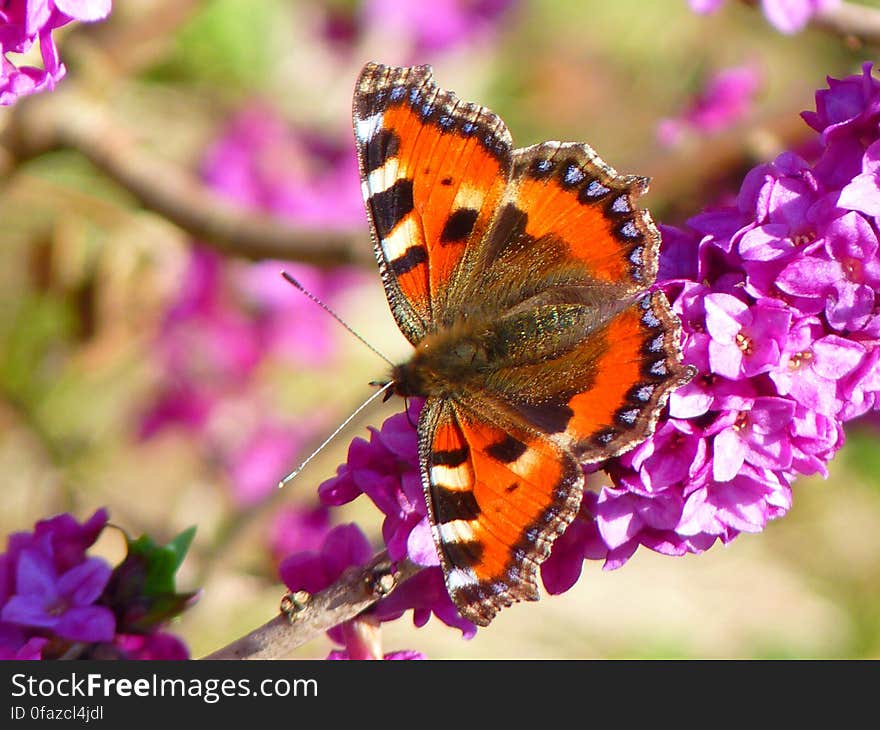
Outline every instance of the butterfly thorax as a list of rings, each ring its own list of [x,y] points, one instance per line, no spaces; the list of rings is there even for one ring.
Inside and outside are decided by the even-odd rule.
[[[427,397],[431,396],[448,397],[477,388],[487,388],[503,394],[512,379],[527,377],[532,368],[550,360],[564,360],[596,325],[595,312],[582,304],[548,304],[535,301],[532,306],[513,310],[500,317],[461,317],[452,325],[428,334],[418,343],[410,360],[395,367],[391,375],[397,395]],[[539,382],[534,382],[531,389],[538,391],[543,389]],[[572,367],[584,367],[582,363],[572,363]]]

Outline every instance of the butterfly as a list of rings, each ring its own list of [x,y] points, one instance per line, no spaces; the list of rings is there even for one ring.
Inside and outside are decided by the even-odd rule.
[[[448,593],[463,617],[482,627],[513,601],[538,599],[536,574],[555,540],[578,514],[586,481],[581,464],[603,461],[631,449],[650,435],[670,392],[691,378],[680,351],[680,324],[663,293],[651,289],[657,275],[660,235],[649,214],[633,204],[649,185],[645,177],[619,175],[585,144],[550,141],[515,150],[504,122],[487,108],[463,101],[435,84],[430,66],[396,67],[367,63],[355,83],[353,122],[365,206],[384,289],[397,325],[415,349],[409,360],[391,369],[391,387],[397,395],[426,399],[418,420],[419,460],[429,519]]]

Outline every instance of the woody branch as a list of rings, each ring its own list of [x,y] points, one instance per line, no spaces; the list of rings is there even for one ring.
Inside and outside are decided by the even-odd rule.
[[[236,208],[201,184],[195,176],[173,162],[145,149],[115,120],[106,106],[80,92],[72,80],[52,95],[37,96],[22,100],[16,107],[0,139],[8,160],[17,163],[52,149],[67,148],[76,150],[138,200],[141,205],[161,215],[188,233],[227,254],[253,259],[279,258],[328,267],[344,264],[375,265],[369,246],[350,233],[303,228],[270,216]]]
[[[282,613],[251,632],[203,658],[223,660],[262,659],[283,658],[295,649],[333,627],[354,618],[419,571],[421,567],[407,560],[395,565],[390,560],[386,551],[375,555],[365,566],[348,569],[334,584],[314,595],[294,595],[289,601],[291,608],[286,614]]]

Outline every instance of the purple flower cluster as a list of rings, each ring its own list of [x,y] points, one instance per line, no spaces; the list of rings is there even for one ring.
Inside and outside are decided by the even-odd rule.
[[[309,368],[321,366],[334,354],[330,331],[313,304],[294,291],[279,275],[285,269],[318,297],[331,303],[335,294],[356,284],[361,273],[346,269],[327,273],[310,266],[273,261],[252,264],[226,260],[203,246],[194,246],[182,277],[179,293],[167,311],[155,347],[163,372],[159,393],[140,425],[145,438],[171,425],[181,426],[194,433],[214,461],[224,466],[239,505],[252,504],[266,497],[291,466],[313,430],[323,426],[318,413],[313,423],[302,419],[294,424],[263,402],[259,390],[260,367],[270,359]],[[253,105],[231,120],[224,134],[207,153],[202,174],[211,187],[239,205],[290,219],[301,225],[340,229],[364,225],[357,166],[350,144],[321,135],[294,130],[265,107]]]
[[[614,485],[587,495],[583,506],[606,549],[606,567],[621,566],[640,544],[671,556],[704,551],[719,539],[726,543],[742,532],[760,532],[769,520],[784,515],[791,505],[791,484],[798,474],[826,474],[826,464],[843,443],[843,423],[875,408],[880,387],[877,365],[880,315],[875,299],[880,284],[876,218],[866,211],[880,202],[880,188],[858,179],[872,164],[872,148],[880,134],[880,85],[866,64],[862,74],[841,81],[829,80],[830,89],[817,92],[817,111],[803,116],[819,134],[820,155],[812,164],[790,152],[752,170],[744,180],[735,205],[709,210],[689,220],[687,230],[665,228],[660,276],[684,327],[684,359],[698,368],[699,377],[670,396],[669,415],[652,438],[608,466]]]
[[[52,89],[67,71],[61,62],[52,32],[57,28],[73,21],[93,22],[107,18],[111,9],[111,0],[8,0],[0,5],[0,105],[11,105],[21,96]],[[18,65],[7,57],[8,53],[19,54],[27,53],[37,43],[39,47],[44,68]]]
[[[104,559],[87,556],[86,551],[96,540],[107,524],[107,512],[101,508],[81,525],[68,513],[37,522],[32,532],[13,533],[8,539],[6,552],[0,555],[0,659],[33,659],[58,658],[75,645],[83,645],[77,655],[96,658],[112,656],[133,659],[182,659],[188,657],[188,650],[178,638],[160,630],[154,624],[149,630],[133,631],[128,623],[118,619],[124,612],[108,598],[114,571]]]
[[[840,0],[761,0],[761,7],[766,18],[776,29],[785,34],[793,34],[801,31],[816,14],[833,8],[840,4]],[[695,12],[703,14],[715,12],[725,0],[689,0],[690,7]]]
[[[689,220],[685,229],[665,226],[659,279],[682,322],[684,360],[698,369],[698,377],[671,395],[668,413],[652,437],[630,452],[603,465],[613,483],[597,492],[586,491],[579,517],[556,542],[540,573],[549,593],[565,592],[579,577],[584,559],[604,559],[606,568],[619,567],[642,545],[669,556],[703,552],[719,540],[727,543],[742,532],[758,532],[792,505],[791,482],[799,475],[826,474],[826,465],[843,443],[843,424],[880,405],[880,333],[878,227],[880,208],[880,84],[866,64],[862,74],[834,81],[816,95],[817,111],[802,116],[819,134],[819,154],[812,164],[790,152],[752,170],[745,178],[734,205],[709,209]],[[366,440],[354,439],[345,465],[318,490],[325,505],[340,505],[364,494],[385,514],[382,533],[392,559],[408,558],[427,567],[413,580],[435,585],[422,599],[444,622],[460,626],[444,589],[426,519],[426,508],[418,471],[416,423],[420,403],[412,402],[409,411],[390,418]],[[409,583],[401,588],[400,607],[413,604]],[[378,612],[399,598],[397,591],[377,605]]]
[[[755,66],[745,65],[721,70],[707,80],[703,89],[677,117],[660,120],[657,131],[658,140],[665,146],[673,146],[680,143],[688,134],[710,134],[726,129],[740,121],[746,116],[761,82],[761,75]]]

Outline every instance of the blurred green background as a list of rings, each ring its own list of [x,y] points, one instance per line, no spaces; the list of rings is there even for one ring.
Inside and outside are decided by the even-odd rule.
[[[222,469],[201,455],[191,434],[170,430],[146,441],[136,438],[139,420],[162,375],[152,352],[162,315],[178,289],[190,236],[147,209],[74,150],[61,148],[24,159],[0,157],[0,471],[3,494],[0,534],[29,528],[37,518],[67,510],[81,519],[107,504],[114,524],[165,541],[193,523],[199,530],[178,582],[181,590],[203,589],[201,600],[173,628],[198,656],[218,648],[273,616],[283,591],[264,540],[272,515],[285,504],[311,503],[317,486],[344,460],[348,442],[401,406],[395,402],[371,409],[285,489],[244,510],[230,496]],[[745,170],[811,138],[798,113],[813,106],[813,93],[831,77],[854,73],[875,51],[811,28],[790,38],[772,29],[757,10],[730,1],[714,16],[696,16],[682,0],[571,0],[516,3],[491,36],[418,60],[433,63],[437,82],[500,113],[520,147],[546,139],[586,140],[619,171],[651,175],[654,183],[645,203],[661,222],[678,223],[736,188]],[[469,643],[435,620],[417,631],[406,618],[383,627],[385,650],[416,648],[434,657],[876,657],[880,652],[880,480],[874,427],[853,427],[827,478],[798,481],[790,515],[703,555],[672,559],[642,549],[620,570],[608,572],[589,562],[578,585],[564,595],[509,609]],[[104,106],[137,146],[174,165],[194,171],[229,116],[256,100],[274,105],[289,122],[348,134],[353,81],[363,61],[406,62],[405,43],[380,27],[345,49],[321,35],[328,4],[290,0],[189,2],[119,1],[108,23],[64,35],[62,54],[70,69],[67,83]],[[280,365],[261,371],[259,389],[282,412],[304,416],[320,403],[327,432],[370,392],[367,382],[384,374],[383,364],[316,308],[340,355],[317,372]],[[753,63],[763,79],[754,106],[736,127],[668,149],[657,144],[657,121],[679,114],[713,71]],[[395,357],[407,350],[388,312],[378,275],[371,267],[360,283],[334,299],[334,307],[368,340]],[[367,533],[378,537],[379,512],[359,502],[338,511],[340,520],[356,520]],[[297,656],[322,657],[330,645],[323,639],[301,648]],[[108,532],[98,549],[117,558],[123,543]],[[332,11],[345,18],[355,3],[335,2]],[[355,234],[363,247],[370,247],[365,219]],[[2,110],[0,125],[9,125],[13,110]]]

